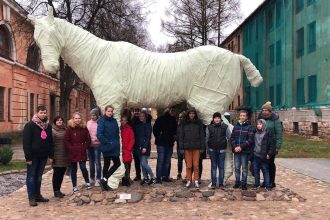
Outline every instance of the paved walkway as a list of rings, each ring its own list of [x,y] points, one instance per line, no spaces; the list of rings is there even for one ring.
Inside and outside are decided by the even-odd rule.
[[[330,183],[330,159],[308,158],[291,158],[289,159],[279,158],[277,159],[276,160],[276,164],[277,163],[284,167],[294,170],[298,172],[317,179]]]
[[[105,206],[70,206],[66,205],[66,201],[67,197],[62,200],[54,199],[52,192],[52,170],[43,175],[42,194],[50,199],[49,204],[41,204],[37,207],[29,207],[26,195],[26,186],[7,196],[0,197],[0,219],[97,219],[108,219],[112,218],[123,219],[216,219],[330,219],[329,215],[330,199],[330,184],[324,182],[304,175],[278,165],[277,183],[292,190],[307,199],[306,202],[296,202],[270,201],[250,202],[244,201],[184,202],[170,203],[172,202],[150,203],[124,204],[116,204]],[[70,194],[72,189],[70,179],[65,177],[62,191],[67,194]],[[205,159],[204,166],[203,179],[209,179],[210,175],[210,161]],[[80,171],[78,171],[79,183],[83,184]],[[150,164],[155,171],[155,160],[151,160]],[[176,160],[173,160],[172,168],[176,171]],[[233,184],[233,178],[229,181]],[[131,174],[133,177],[134,169]],[[174,172],[171,175],[176,176]]]

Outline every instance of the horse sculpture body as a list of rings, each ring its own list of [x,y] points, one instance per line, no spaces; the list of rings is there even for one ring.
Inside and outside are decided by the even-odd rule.
[[[211,119],[214,112],[218,111],[223,113],[232,101],[240,86],[241,80],[240,68],[243,67],[252,86],[258,86],[262,81],[262,77],[250,60],[241,55],[235,54],[227,50],[213,46],[203,46],[183,52],[173,53],[158,53],[150,52],[126,42],[114,42],[106,41],[96,37],[88,32],[61,19],[54,18],[52,10],[50,10],[48,16],[40,19],[30,18],[35,26],[34,38],[40,48],[43,65],[46,71],[55,74],[58,70],[60,56],[92,90],[98,105],[102,108],[109,104],[113,105],[115,109],[115,118],[119,120],[122,107],[166,107],[186,100],[189,105],[195,107],[204,123],[208,123]],[[123,166],[109,179],[111,188],[117,188],[120,179],[124,172]]]

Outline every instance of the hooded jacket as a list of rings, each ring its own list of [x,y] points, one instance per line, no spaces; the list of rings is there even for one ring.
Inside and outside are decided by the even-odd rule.
[[[187,110],[187,115],[185,120],[181,126],[179,127],[180,131],[179,133],[178,131],[179,137],[179,147],[184,150],[197,149],[204,151],[205,151],[205,134],[202,121],[199,119],[196,110],[194,108]],[[195,113],[195,118],[192,120],[189,119],[189,115],[190,111]]]
[[[84,123],[80,126],[76,125],[73,120],[74,119],[72,119],[68,121],[68,127],[65,134],[64,141],[65,146],[67,150],[68,156],[68,161],[72,163],[77,162],[83,161],[87,161],[87,149],[90,145],[91,141],[90,136],[85,124]]]
[[[268,129],[265,121],[263,120],[261,120],[263,124],[263,126],[262,130],[258,131],[260,130],[256,129],[254,145],[254,156],[256,156],[264,160],[266,160],[267,155],[271,156],[272,158],[275,154],[275,148],[276,150],[275,144],[276,140],[272,132]],[[258,140],[259,138],[259,142]]]
[[[157,119],[153,127],[153,133],[155,137],[155,144],[158,145],[166,147],[173,147],[175,139],[176,132],[177,126],[176,118],[172,116],[171,116],[168,112],[163,115],[157,118]]]
[[[151,148],[151,142],[150,144],[151,138],[152,128],[150,124],[151,123],[143,122],[140,121],[135,124],[134,128],[135,142],[134,147],[137,153],[142,154],[142,149],[144,148],[146,149],[146,153],[143,155],[150,156]]]
[[[258,119],[264,119],[266,122],[268,130],[270,130],[273,134],[275,136],[276,142],[276,148],[279,149],[281,148],[282,144],[282,132],[283,134],[281,122],[278,115],[273,112],[272,112],[270,116],[270,117],[267,118],[263,117],[261,113],[259,114]]]
[[[132,128],[130,125],[126,124],[126,125],[121,127],[122,148],[122,154],[123,162],[126,163],[131,163],[132,161],[132,152],[134,145],[135,140],[134,135],[134,133]]]
[[[249,121],[246,121],[242,123],[238,122],[237,123],[234,127],[231,135],[230,142],[232,146],[233,153],[237,153],[234,151],[235,147],[239,146],[243,149],[242,150],[240,153],[251,153],[253,147],[254,137],[254,130],[251,126]]]
[[[105,157],[119,157],[120,155],[120,144],[119,129],[117,121],[112,117],[109,117],[105,115],[99,119],[98,122],[97,133],[97,137],[100,142],[100,150]]]

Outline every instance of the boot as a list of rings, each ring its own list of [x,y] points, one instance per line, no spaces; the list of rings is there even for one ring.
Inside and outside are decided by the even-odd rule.
[[[29,204],[31,207],[39,205],[36,203],[36,202],[35,198],[29,198]]]
[[[35,200],[37,202],[49,202],[49,199],[45,198],[40,194],[38,195],[36,195]]]
[[[54,196],[57,198],[62,198],[65,196],[59,191],[54,191]]]

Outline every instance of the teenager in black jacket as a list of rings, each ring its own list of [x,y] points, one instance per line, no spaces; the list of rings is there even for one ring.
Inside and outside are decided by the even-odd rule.
[[[37,206],[37,202],[48,202],[49,200],[43,197],[40,192],[42,176],[48,159],[49,157],[52,164],[54,156],[54,148],[52,134],[52,128],[48,121],[46,114],[47,112],[45,106],[39,106],[37,109],[37,113],[33,116],[32,120],[24,126],[23,137],[23,148],[26,161],[27,165],[27,175],[26,182],[29,201],[30,206]]]

